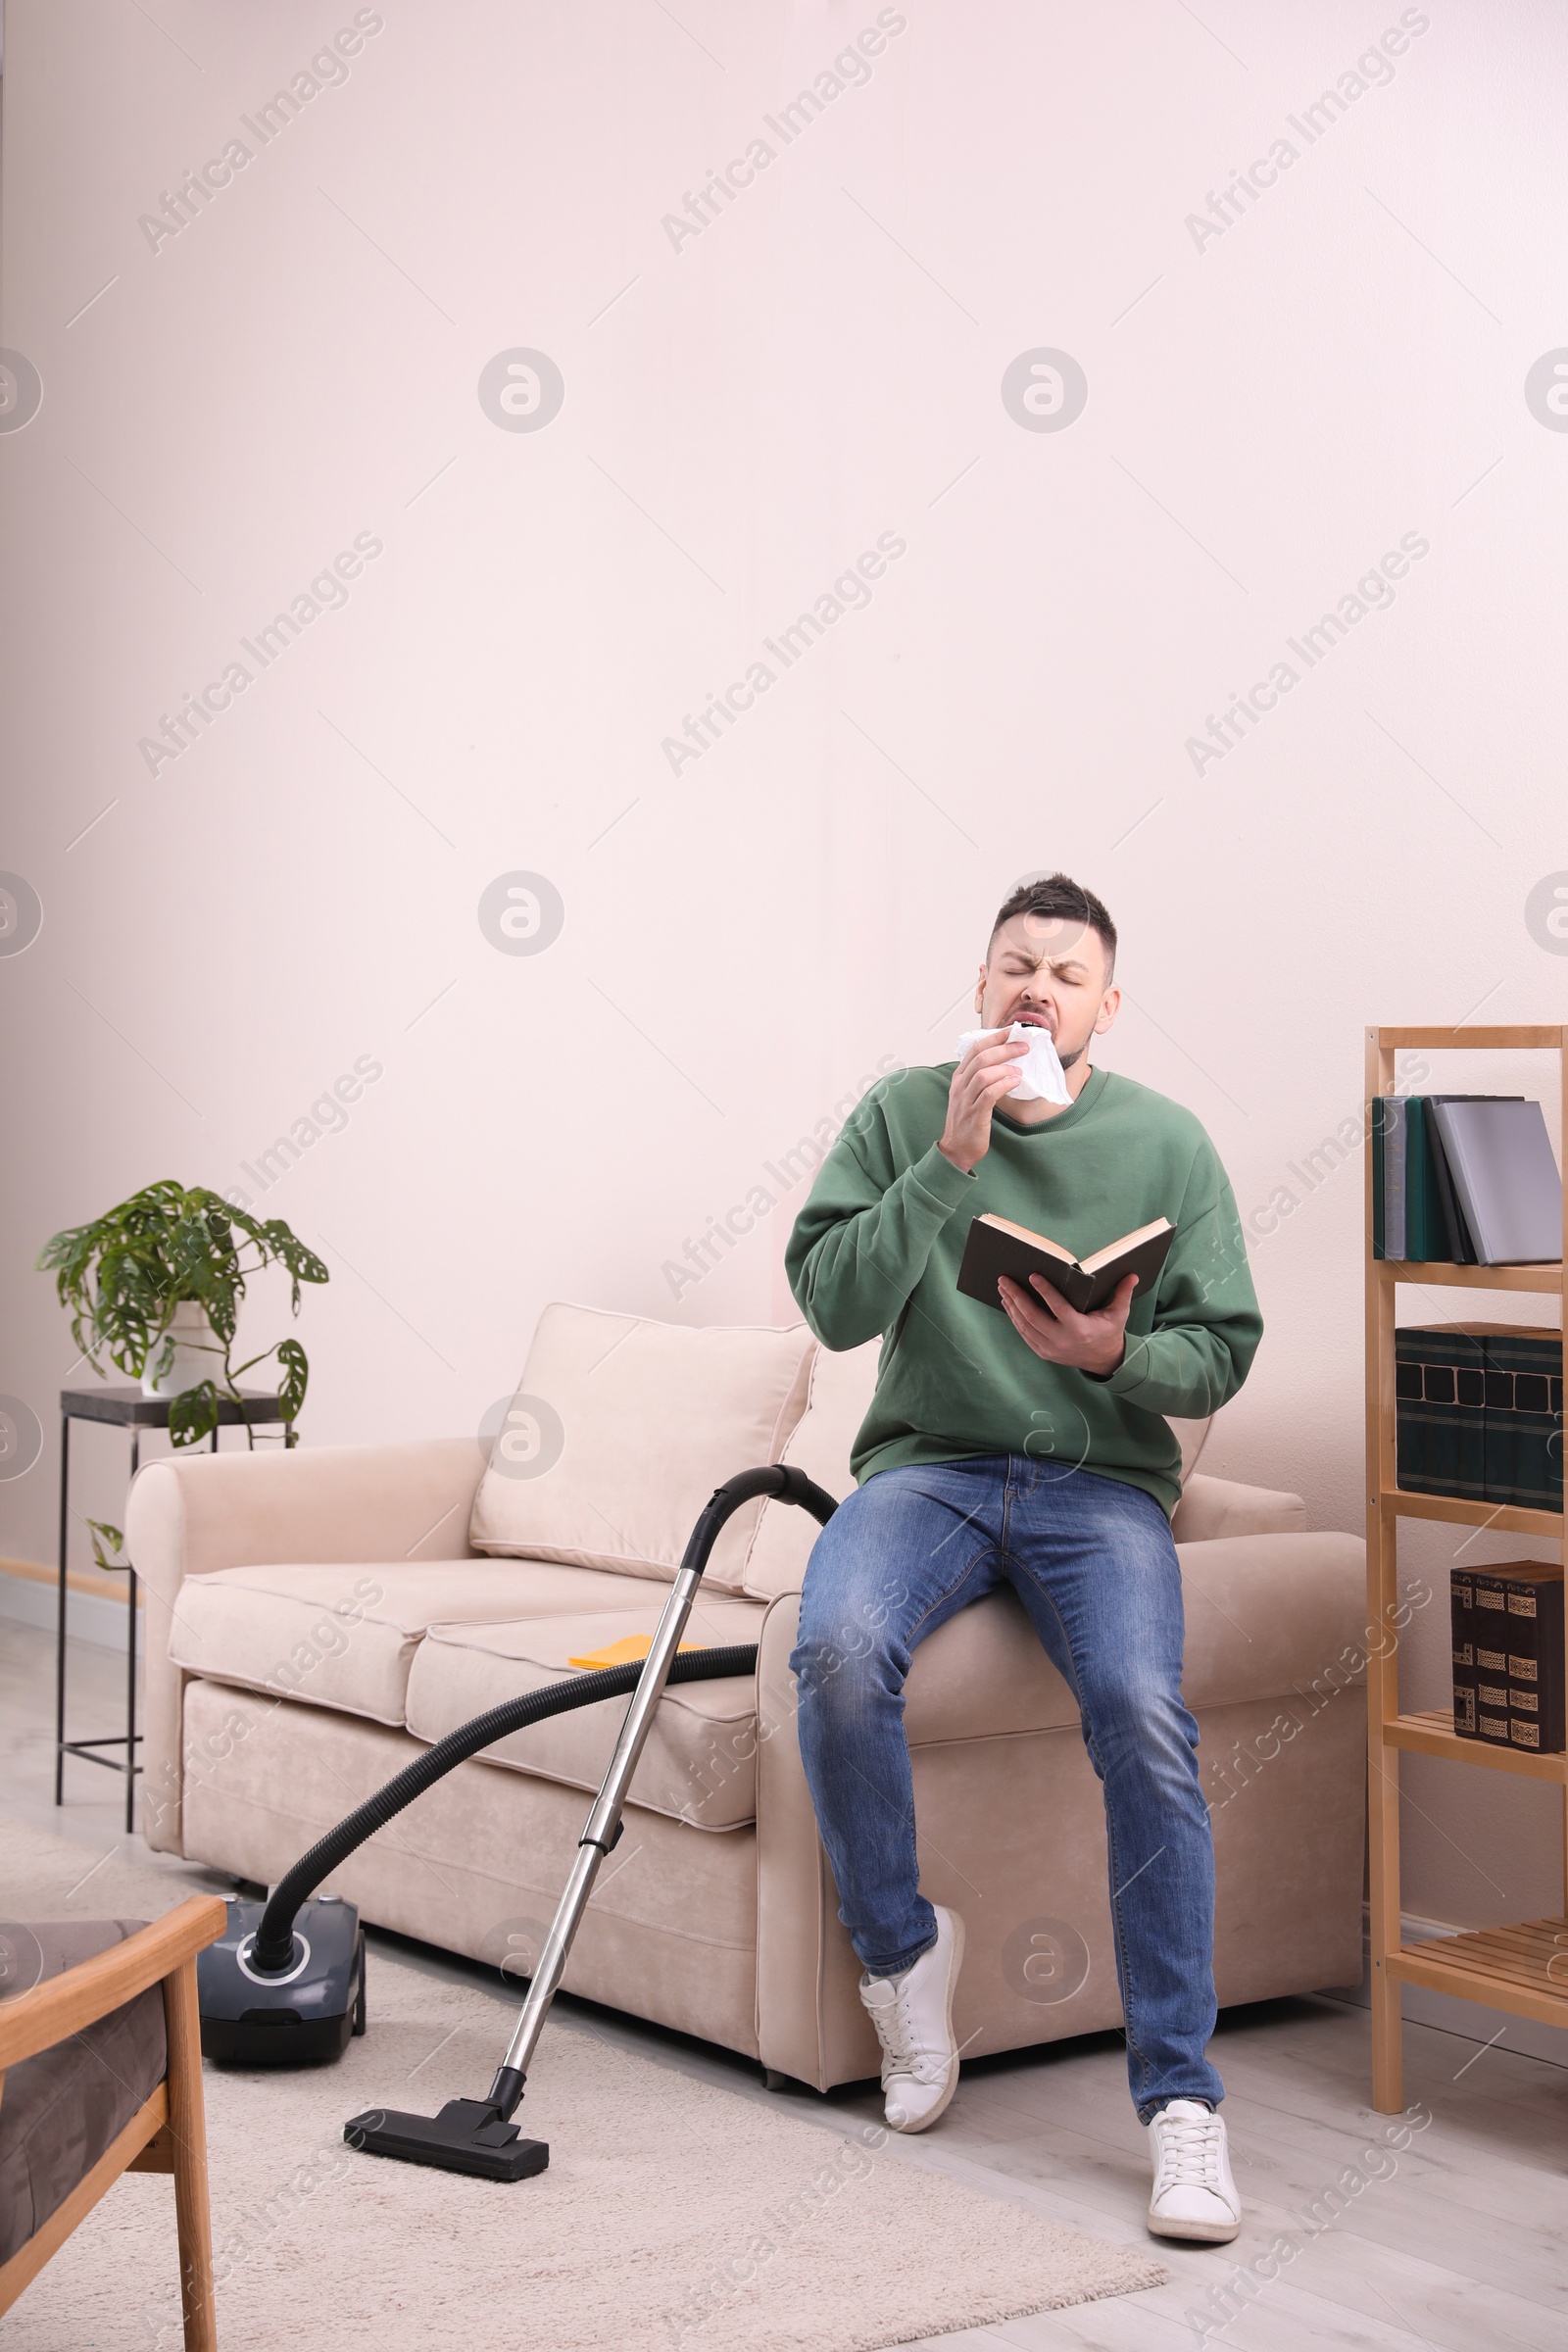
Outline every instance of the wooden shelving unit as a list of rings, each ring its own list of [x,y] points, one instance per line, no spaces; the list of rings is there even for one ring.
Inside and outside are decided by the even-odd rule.
[[[1372,1151],[1365,1152],[1367,1561],[1369,1644],[1368,1689],[1373,2107],[1388,2114],[1402,2109],[1401,1990],[1413,1984],[1546,2024],[1568,2027],[1568,1756],[1489,1747],[1454,1736],[1448,1714],[1400,1711],[1398,1695],[1397,1528],[1400,1517],[1440,1520],[1561,1543],[1563,1514],[1400,1492],[1396,1482],[1395,1342],[1397,1287],[1402,1283],[1494,1293],[1528,1292],[1564,1296],[1564,1265],[1482,1266],[1378,1260],[1373,1257]],[[1406,1946],[1400,1936],[1399,1754],[1429,1754],[1464,1766],[1553,1783],[1564,1790],[1564,1915]],[[1366,1030],[1366,1097],[1395,1093],[1395,1054],[1399,1051],[1550,1051],[1559,1056],[1563,1131],[1558,1164],[1568,1170],[1568,1027],[1554,1026],[1382,1027]],[[1565,1205],[1564,1259],[1568,1261],[1568,1209]],[[1447,1593],[1436,1596],[1446,1615]]]

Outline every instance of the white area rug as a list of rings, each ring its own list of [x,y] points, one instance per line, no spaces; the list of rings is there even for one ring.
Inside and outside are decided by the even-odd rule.
[[[505,2039],[506,2011],[478,1988],[443,1983],[372,1952],[368,1973],[368,2031],[334,2067],[290,2074],[205,2072],[221,2352],[334,2352],[362,2344],[381,2352],[440,2352],[479,2343],[573,2352],[858,2352],[1156,2285],[1167,2276],[1158,2263],[976,2191],[881,2149],[884,2133],[857,2122],[826,2132],[614,2047],[564,2022],[547,2029],[518,2122],[552,2146],[549,2171],[515,2186],[460,2178],[351,2152],[340,2137],[347,2117],[377,2103],[431,2113],[451,2095],[483,2095]],[[6,2352],[179,2352],[172,2189],[166,2177],[128,2175],[116,2185],[16,2306],[5,2328]],[[86,1848],[0,1823],[0,1914],[13,1918],[158,1916],[190,1890],[180,1875],[110,1857],[66,1900],[94,1859]]]

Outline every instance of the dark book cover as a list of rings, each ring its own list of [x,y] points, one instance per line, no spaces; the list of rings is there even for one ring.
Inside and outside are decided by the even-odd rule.
[[[1455,1736],[1478,1740],[1473,1588],[1469,1574],[1456,1569],[1450,1571],[1450,1606],[1452,1641],[1452,1719]]]
[[[1535,1753],[1562,1753],[1565,1745],[1564,1633],[1563,1568],[1555,1563],[1502,1563],[1474,1573],[1475,1622],[1486,1627],[1485,1644],[1478,1635],[1476,1645],[1478,1692],[1503,1690],[1511,1744]]]
[[[1030,1276],[1040,1274],[1082,1314],[1103,1306],[1127,1273],[1137,1273],[1141,1293],[1152,1289],[1176,1230],[1168,1219],[1160,1218],[1081,1260],[1049,1239],[987,1212],[972,1219],[957,1278],[957,1289],[977,1300],[1004,1312],[997,1283],[1004,1274],[1028,1290]]]
[[[1457,1263],[1475,1263],[1475,1253],[1467,1234],[1447,1165],[1437,1121],[1430,1115],[1431,1104],[1438,1099],[1427,1098],[1429,1114],[1426,1121],[1427,1151],[1441,1212],[1443,1230],[1446,1240],[1446,1257]]]
[[[1396,1472],[1397,1485],[1406,1491],[1486,1500],[1485,1386],[1484,1341],[1479,1327],[1460,1325],[1403,1327],[1396,1331]]]
[[[1405,1212],[1407,1261],[1444,1261],[1447,1256],[1447,1247],[1426,1136],[1426,1104],[1423,1097],[1410,1097],[1406,1105]]]
[[[1562,1509],[1562,1342],[1557,1331],[1531,1332],[1516,1326],[1473,1322],[1401,1328],[1396,1332],[1396,1479],[1399,1489],[1555,1511]]]
[[[1562,1345],[1560,1333],[1516,1331],[1489,1333],[1483,1341],[1486,1359],[1485,1446],[1488,1499],[1553,1511],[1562,1510]]]

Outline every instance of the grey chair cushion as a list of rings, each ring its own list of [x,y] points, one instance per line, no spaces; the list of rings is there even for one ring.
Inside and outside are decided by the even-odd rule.
[[[0,2264],[12,2258],[59,2208],[164,2079],[168,2066],[162,1988],[156,1984],[78,2034],[8,2069],[0,2097]],[[57,1977],[134,1935],[145,1923],[137,1921],[29,1923],[26,1935],[36,1941],[31,1974],[40,1982]],[[26,1942],[12,1930],[12,1944]]]

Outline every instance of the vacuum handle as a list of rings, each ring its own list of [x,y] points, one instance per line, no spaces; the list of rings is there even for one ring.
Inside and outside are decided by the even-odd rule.
[[[504,2119],[509,2120],[521,2098],[525,2076],[605,1853],[613,1841],[616,1826],[714,1542],[732,1513],[759,1495],[770,1496],[805,1507],[824,1526],[837,1507],[834,1499],[792,1465],[773,1464],[737,1475],[716,1489],[695,1525],[582,1837],[577,1855],[535,1970],[517,2025],[489,2095]]]

